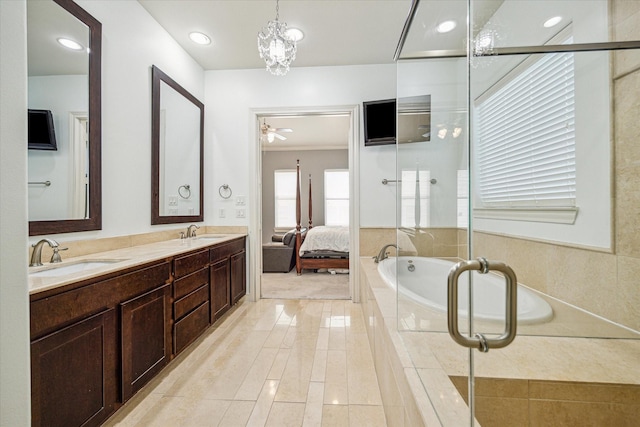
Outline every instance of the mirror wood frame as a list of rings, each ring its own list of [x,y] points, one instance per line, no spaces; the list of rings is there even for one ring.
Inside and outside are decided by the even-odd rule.
[[[196,98],[180,85],[157,67],[153,64],[152,71],[152,138],[151,203],[151,225],[193,222],[202,222],[204,217],[204,105]],[[161,82],[163,82],[196,106],[200,110],[199,165],[199,215],[160,215],[160,199],[159,195],[160,181],[160,108],[161,103],[160,93]]]
[[[88,27],[89,33],[89,91],[88,95],[89,129],[89,218],[60,220],[29,221],[29,236],[39,235],[97,230],[102,229],[101,192],[101,44],[102,32],[101,23],[72,0],[52,0]]]

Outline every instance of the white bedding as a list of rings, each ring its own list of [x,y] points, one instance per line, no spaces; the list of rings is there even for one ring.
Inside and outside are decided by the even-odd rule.
[[[301,257],[304,253],[319,250],[326,251],[349,252],[349,227],[344,227],[317,226],[308,230],[299,252]]]

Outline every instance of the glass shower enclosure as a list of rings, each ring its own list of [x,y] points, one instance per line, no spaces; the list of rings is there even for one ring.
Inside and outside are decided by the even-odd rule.
[[[637,399],[640,394],[640,183],[640,100],[640,2],[620,0],[547,1],[499,0],[414,1],[397,50],[397,242],[396,277],[398,285],[397,324],[431,403],[442,425],[452,425],[457,399],[465,400],[469,425],[495,426],[632,425],[637,421]],[[457,393],[443,393],[442,372]]]

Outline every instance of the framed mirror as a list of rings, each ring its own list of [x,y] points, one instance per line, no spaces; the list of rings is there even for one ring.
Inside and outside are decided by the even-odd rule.
[[[151,210],[152,214],[151,225],[203,221],[203,165],[204,105],[185,89],[157,67],[152,65],[152,203]]]
[[[25,141],[25,149],[29,148],[28,160],[29,192],[29,235],[38,235],[97,230],[102,228],[101,202],[101,23],[71,0],[27,0],[27,11],[29,141]]]

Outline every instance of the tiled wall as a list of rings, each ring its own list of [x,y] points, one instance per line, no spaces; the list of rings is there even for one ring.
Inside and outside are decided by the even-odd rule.
[[[490,378],[475,378],[476,418],[483,427],[500,427],[508,425],[529,426],[544,426],[565,427],[595,425],[607,425],[620,427],[637,425],[637,416],[640,409],[640,386],[627,384],[610,384],[563,381],[550,381]],[[450,377],[460,394],[466,401],[468,381],[467,377]]]

